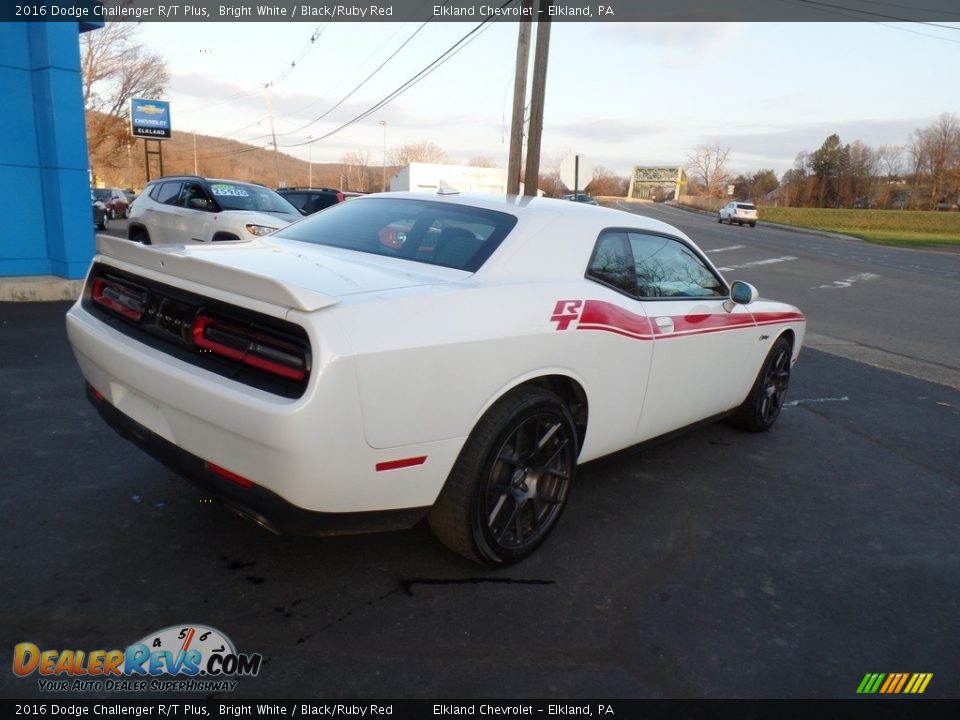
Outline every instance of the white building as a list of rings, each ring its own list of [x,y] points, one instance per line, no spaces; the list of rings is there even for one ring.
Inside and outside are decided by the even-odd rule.
[[[390,191],[405,191],[409,190],[436,193],[441,180],[460,191],[466,193],[482,193],[505,194],[507,186],[507,169],[456,165],[421,163],[412,163],[390,178]]]

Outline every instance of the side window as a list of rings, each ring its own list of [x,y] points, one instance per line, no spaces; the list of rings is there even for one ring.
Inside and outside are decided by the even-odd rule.
[[[309,197],[306,193],[287,193],[282,196],[300,211],[302,212],[306,212],[307,204]]]
[[[182,184],[181,182],[166,182],[160,184],[155,197],[151,192],[151,196],[159,203],[166,204],[176,204]]]
[[[209,195],[200,183],[188,182],[183,184],[182,190],[179,196],[178,205],[185,208],[200,210],[208,210],[212,209],[213,205]]]
[[[597,280],[631,296],[636,297],[637,293],[637,285],[633,254],[625,232],[621,231],[610,231],[602,233],[599,237],[587,269],[587,277]]]
[[[688,246],[678,240],[662,236],[635,232],[627,233],[636,271],[636,281],[640,296],[645,298],[666,297],[723,297],[726,293],[722,282]]]

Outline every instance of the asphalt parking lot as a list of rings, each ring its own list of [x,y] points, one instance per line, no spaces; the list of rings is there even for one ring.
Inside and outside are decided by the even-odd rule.
[[[63,320],[68,304],[0,303],[0,530],[3,616],[0,620],[0,648],[27,641],[44,648],[120,648],[167,626],[199,622],[222,630],[242,651],[263,653],[266,662],[257,677],[242,679],[228,698],[658,698],[741,697],[852,698],[866,672],[933,672],[924,698],[960,697],[960,525],[956,508],[960,499],[960,391],[808,349],[801,354],[784,414],[770,434],[750,436],[718,423],[650,448],[583,466],[562,525],[536,556],[510,569],[486,571],[445,550],[423,525],[400,533],[332,538],[277,537],[231,514],[107,429],[84,399],[82,380],[67,343]],[[0,672],[0,697],[42,697],[36,680]]]

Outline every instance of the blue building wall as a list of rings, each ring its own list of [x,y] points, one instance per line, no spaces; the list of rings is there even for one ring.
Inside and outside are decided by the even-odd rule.
[[[55,275],[66,278],[82,278],[93,255],[94,247],[79,45],[79,33],[101,25],[61,23],[0,23],[0,97],[4,101],[0,114],[0,197],[4,197],[8,221],[0,233],[0,276]]]

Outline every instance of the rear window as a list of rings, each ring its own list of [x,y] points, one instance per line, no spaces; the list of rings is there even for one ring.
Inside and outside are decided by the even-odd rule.
[[[736,208],[743,210],[756,210],[755,204],[745,203],[737,203]]]
[[[372,198],[350,203],[340,203],[277,232],[274,236],[305,242],[453,268],[472,272],[477,270],[496,249],[517,222],[515,216],[490,210],[416,199]]]

